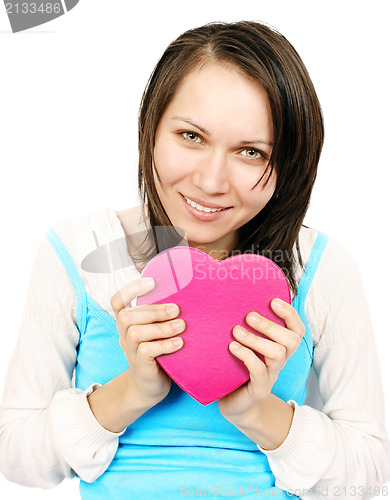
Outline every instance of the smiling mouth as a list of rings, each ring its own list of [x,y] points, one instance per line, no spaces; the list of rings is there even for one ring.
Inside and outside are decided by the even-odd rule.
[[[219,208],[215,208],[205,207],[199,204],[183,195],[183,196],[187,203],[188,204],[194,208],[195,208],[200,211],[207,212],[205,213],[210,213],[219,212],[226,209],[225,207]]]

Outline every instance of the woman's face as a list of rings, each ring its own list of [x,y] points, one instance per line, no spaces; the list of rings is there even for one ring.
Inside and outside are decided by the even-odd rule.
[[[211,63],[188,74],[184,79],[160,120],[156,133],[154,155],[154,179],[159,198],[173,226],[182,228],[190,245],[205,250],[217,258],[235,247],[237,236],[237,230],[261,211],[270,199],[275,189],[276,178],[274,173],[265,186],[268,174],[258,183],[267,166],[272,151],[273,135],[273,124],[267,96],[261,88],[231,67],[220,64]]]

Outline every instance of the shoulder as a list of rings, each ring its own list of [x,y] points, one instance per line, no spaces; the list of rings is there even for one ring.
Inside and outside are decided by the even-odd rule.
[[[367,307],[361,277],[357,263],[351,251],[342,243],[333,237],[327,235],[326,245],[321,249],[321,253],[306,300],[305,307],[307,319],[311,329],[315,346],[323,335],[329,336],[331,324],[341,316],[356,315],[357,311],[366,315]],[[303,228],[300,235],[300,239],[306,247],[306,258],[302,259],[306,262],[313,250],[315,242],[320,232],[311,228]]]
[[[138,273],[127,251],[126,238],[123,228],[115,210],[108,208],[100,208],[85,214],[75,215],[62,219],[53,224],[48,231],[47,236],[50,240],[50,234],[53,230],[60,240],[59,244],[69,255],[88,292],[102,308],[110,312],[110,300],[113,295],[128,282],[138,277]]]
[[[328,283],[337,288],[349,286],[351,285],[351,280],[353,281],[360,278],[360,274],[358,264],[353,254],[345,244],[330,236],[329,236],[318,267],[318,271],[315,279],[317,283]]]
[[[94,250],[100,244],[105,244],[115,231],[115,225],[113,219],[114,211],[106,208],[102,208],[86,213],[74,215],[59,220],[52,224],[48,232],[53,230],[60,239],[76,263],[80,263],[83,258],[90,252]]]
[[[310,227],[302,226],[299,236],[299,241],[303,262],[306,264],[311,256],[318,238],[321,237],[323,245],[318,250],[320,253],[318,267],[313,282],[323,282],[326,277],[330,280],[343,282],[343,278],[353,275],[357,272],[358,268],[356,260],[350,250],[342,243],[336,239],[328,235]]]
[[[121,267],[130,265],[126,242],[127,235],[140,233],[145,230],[141,216],[141,207],[136,207],[127,210],[117,211],[111,208],[103,207],[87,213],[75,215],[57,221],[51,227],[61,240],[77,264],[85,268],[82,264],[86,257],[95,251],[94,258],[90,261],[94,264],[92,272],[104,272]],[[112,269],[107,269],[102,263],[103,256],[111,258]],[[101,250],[99,254],[96,250]]]

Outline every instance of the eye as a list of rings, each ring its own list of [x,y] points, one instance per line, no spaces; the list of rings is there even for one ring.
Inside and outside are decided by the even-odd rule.
[[[182,135],[184,138],[190,142],[197,143],[201,142],[201,139],[198,134],[195,134],[197,133],[186,131],[188,132],[183,132]]]
[[[258,150],[254,148],[247,148],[245,149],[239,153],[240,155],[252,160],[264,159],[265,157],[265,155]]]

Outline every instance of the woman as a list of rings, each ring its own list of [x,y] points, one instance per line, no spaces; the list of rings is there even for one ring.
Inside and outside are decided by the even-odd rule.
[[[178,498],[184,496],[356,496],[373,497],[389,475],[388,448],[378,365],[365,299],[355,265],[349,254],[336,242],[303,225],[323,142],[322,116],[316,93],[303,63],[288,41],[276,32],[258,23],[243,22],[230,24],[211,24],[185,33],[167,48],[151,77],[142,100],[139,124],[139,186],[144,195],[144,206],[135,217],[133,209],[117,213],[109,210],[59,223],[50,230],[39,251],[20,340],[9,374],[2,411],[1,468],[8,478],[28,485],[51,486],[76,473],[81,479],[82,498]],[[176,304],[130,307],[134,299],[147,293],[155,284],[139,277],[149,255],[162,249],[133,244],[136,231],[155,234],[159,227],[174,227],[184,230],[187,242],[221,260],[234,252],[252,251],[265,254],[283,268],[294,297],[293,306],[276,298],[270,306],[286,324],[285,329],[249,310],[245,321],[269,339],[262,338],[235,326],[229,350],[249,368],[250,381],[213,404],[203,407],[171,381],[154,358],[180,350],[185,342],[185,323]],[[82,264],[98,241],[116,241],[109,274],[90,273]],[[317,375],[321,405],[310,400],[315,391],[307,383],[312,365]],[[163,247],[174,243],[164,237]],[[75,370],[75,389],[70,385]]]

